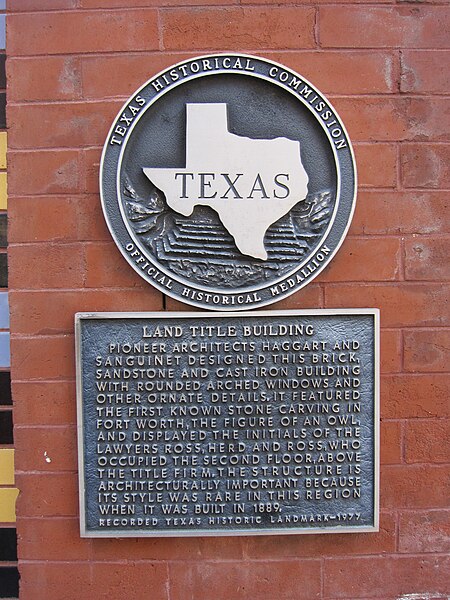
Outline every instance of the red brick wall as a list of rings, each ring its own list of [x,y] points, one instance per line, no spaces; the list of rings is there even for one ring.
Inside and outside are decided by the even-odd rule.
[[[22,600],[139,599],[154,600],[273,600],[395,598],[414,593],[414,598],[445,598],[449,592],[449,458],[448,433],[449,263],[450,243],[447,201],[450,184],[448,87],[449,6],[445,0],[432,3],[380,1],[366,2],[234,0],[9,0],[8,33],[9,248],[12,357],[17,483],[21,490],[17,506]],[[180,309],[181,304],[163,296],[142,280],[121,257],[106,229],[100,206],[97,177],[101,146],[120,104],[144,81],[164,67],[192,55],[224,50],[261,54],[295,68],[331,98],[347,126],[355,148],[360,180],[356,213],[348,237],[331,265],[310,286],[273,307],[380,307],[382,324],[381,453],[381,532],[361,534],[186,539],[79,539],[78,524],[73,317],[75,311]]]

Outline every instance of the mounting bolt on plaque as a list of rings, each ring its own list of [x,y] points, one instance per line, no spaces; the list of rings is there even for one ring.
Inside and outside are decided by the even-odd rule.
[[[271,304],[297,291],[317,276],[335,255],[347,232],[354,209],[356,185],[356,172],[352,147],[344,126],[330,102],[307,80],[288,68],[263,58],[236,54],[221,54],[193,58],[173,66],[155,76],[134,93],[117,115],[106,140],[101,161],[100,182],[103,211],[112,236],[127,261],[144,279],[169,296],[198,307],[223,311],[246,310]]]

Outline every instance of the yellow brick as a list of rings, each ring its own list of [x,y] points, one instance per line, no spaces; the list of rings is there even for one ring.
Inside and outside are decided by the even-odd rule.
[[[0,209],[5,210],[7,209],[7,174],[4,172],[0,172]]]
[[[0,488],[0,522],[8,523],[12,523],[16,521],[15,503],[20,490],[16,488]]]
[[[5,132],[0,132],[0,169],[6,169],[7,167],[7,133]]]
[[[0,485],[14,485],[14,449],[0,449]]]

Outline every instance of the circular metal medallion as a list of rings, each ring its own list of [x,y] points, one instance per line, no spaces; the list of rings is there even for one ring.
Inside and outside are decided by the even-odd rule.
[[[131,266],[145,279],[166,294],[197,307],[223,311],[255,308],[273,303],[293,293],[310,282],[330,262],[346,235],[354,209],[356,185],[356,173],[352,148],[346,130],[330,102],[302,76],[283,66],[262,58],[238,54],[221,54],[194,58],[170,67],[147,82],[126,102],[113,123],[104,147],[100,171],[101,198],[107,224],[118,247]]]

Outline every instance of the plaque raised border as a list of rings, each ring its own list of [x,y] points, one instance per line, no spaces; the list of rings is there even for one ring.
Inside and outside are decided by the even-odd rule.
[[[247,313],[183,313],[179,312],[155,313],[78,313],[75,317],[77,409],[80,522],[81,537],[169,537],[220,536],[373,532],[379,529],[379,309],[320,309],[313,310],[262,311]],[[370,491],[364,498],[369,507],[366,511],[365,523],[361,525],[355,520],[350,523],[344,509],[338,515],[339,521],[331,514],[322,514],[318,521],[311,511],[307,514],[314,516],[305,526],[279,525],[275,516],[271,517],[272,526],[269,522],[269,516],[265,514],[265,522],[246,526],[229,524],[225,527],[217,526],[187,527],[183,526],[134,528],[118,527],[92,528],[87,521],[87,496],[98,491],[88,482],[86,469],[93,469],[92,465],[86,466],[86,456],[95,454],[96,447],[90,442],[86,444],[85,436],[87,427],[85,413],[84,384],[90,376],[93,380],[95,365],[91,365],[86,369],[83,345],[84,327],[95,327],[94,321],[108,326],[108,333],[113,323],[122,324],[124,332],[131,321],[147,321],[147,327],[157,324],[161,327],[170,320],[175,323],[207,328],[209,323],[216,322],[212,327],[222,332],[236,321],[248,327],[253,323],[274,328],[267,335],[280,335],[280,322],[289,326],[299,319],[309,323],[319,318],[330,330],[330,341],[333,337],[333,327],[338,327],[352,316],[356,320],[365,316],[371,317],[369,328],[369,339],[365,340],[364,373],[370,373],[369,390],[362,396],[373,404],[368,409],[370,425],[362,424],[365,429],[372,429],[362,442],[362,452],[367,470],[361,473],[361,478]],[[89,339],[89,352],[95,352],[95,335]],[[305,507],[300,505],[297,512],[306,514]],[[220,482],[225,484],[227,476]],[[91,408],[91,416],[96,412]],[[360,319],[361,328],[364,319]],[[95,432],[94,424],[90,428]],[[228,339],[222,335],[221,339]]]

